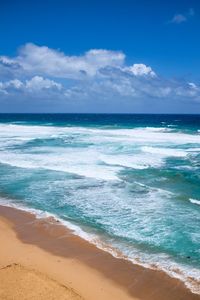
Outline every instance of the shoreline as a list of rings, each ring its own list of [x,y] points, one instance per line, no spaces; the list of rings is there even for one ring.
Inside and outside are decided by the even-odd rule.
[[[15,210],[27,213],[35,216],[37,220],[49,220],[49,222],[62,225],[67,230],[73,235],[83,240],[99,249],[99,250],[110,254],[117,259],[119,259],[127,261],[134,265],[147,269],[158,271],[162,272],[172,278],[180,280],[185,286],[187,288],[194,294],[200,295],[200,286],[199,275],[198,278],[193,277],[193,274],[184,274],[180,268],[179,270],[179,266],[174,266],[170,268],[165,269],[162,265],[158,267],[156,264],[147,262],[142,262],[138,256],[132,257],[127,256],[118,249],[114,248],[110,245],[105,243],[102,239],[92,233],[89,233],[83,229],[78,225],[73,224],[72,222],[61,219],[60,217],[54,214],[45,211],[41,211],[40,209],[29,208],[22,205],[18,205],[14,203],[8,203],[5,201],[1,201],[0,206],[17,209]],[[167,265],[170,266],[170,260]],[[197,269],[194,270],[197,272]]]
[[[12,232],[12,239],[9,240],[10,245],[6,244],[6,232],[3,243],[1,234],[0,239],[2,245],[0,260],[0,267],[14,263],[20,264],[24,267],[33,269],[45,274],[60,284],[72,289],[84,299],[120,299],[124,300],[133,299],[156,300],[179,299],[183,300],[189,299],[193,300],[200,299],[200,295],[192,293],[180,280],[173,278],[161,271],[151,270],[122,259],[113,257],[110,253],[101,250],[94,245],[73,234],[72,232],[59,222],[52,218],[37,219],[34,214],[17,209],[0,205],[0,219],[7,231]],[[19,251],[15,251],[14,247],[12,247],[12,242],[18,245]]]

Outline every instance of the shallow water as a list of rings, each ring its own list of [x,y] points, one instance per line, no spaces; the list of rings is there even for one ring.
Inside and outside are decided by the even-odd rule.
[[[136,262],[150,267],[163,269],[172,275],[181,278],[197,293],[197,288],[188,276],[199,280],[200,254],[200,236],[199,232],[200,218],[200,116],[162,115],[75,115],[0,115],[0,189],[1,203],[14,204],[22,207],[52,214],[72,225],[76,233],[117,255],[122,255]]]

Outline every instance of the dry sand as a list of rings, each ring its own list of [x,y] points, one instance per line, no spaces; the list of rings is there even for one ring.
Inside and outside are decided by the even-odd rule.
[[[198,295],[191,293],[180,280],[173,279],[164,273],[159,271],[155,271],[136,266],[122,259],[117,259],[108,253],[98,249],[94,246],[74,235],[62,225],[52,220],[37,220],[34,215],[11,208],[0,207],[0,299],[10,299],[14,300],[29,299],[74,299],[97,300],[128,300],[132,299],[157,300],[195,300],[200,299]]]
[[[51,300],[55,299],[60,300],[81,300],[82,298],[69,288],[65,286],[60,284],[54,280],[51,279],[47,276],[35,270],[28,268],[22,266],[18,264],[12,264],[7,266],[0,269],[0,299],[18,299],[22,300],[29,299],[40,299],[42,300],[47,299]]]

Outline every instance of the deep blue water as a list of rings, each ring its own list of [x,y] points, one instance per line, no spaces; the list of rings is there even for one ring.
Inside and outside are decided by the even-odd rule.
[[[151,115],[53,114],[1,114],[0,119],[0,192],[1,202],[9,205],[14,204],[24,208],[35,209],[39,212],[44,212],[55,215],[65,222],[68,226],[72,226],[77,233],[113,253],[121,253],[130,259],[147,266],[161,268],[172,275],[181,278],[197,293],[197,287],[188,282],[188,275],[199,280],[200,254],[200,236],[199,232],[200,218],[200,115]]]
[[[103,126],[120,127],[131,128],[141,126],[156,126],[156,127],[165,125],[164,124],[176,126],[183,128],[190,129],[199,129],[200,119],[200,115],[184,115],[174,114],[172,115],[166,114],[115,114],[58,114],[0,114],[0,123],[16,123],[23,124],[23,122],[27,123],[34,125],[34,124],[49,125],[51,123],[58,126],[85,126],[89,127],[98,126]]]

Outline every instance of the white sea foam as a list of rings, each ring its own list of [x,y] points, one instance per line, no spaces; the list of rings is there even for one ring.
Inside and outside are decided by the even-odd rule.
[[[168,125],[166,126],[168,127],[177,127],[177,125],[170,124]]]
[[[194,204],[200,205],[200,200],[190,198],[189,201]]]
[[[131,129],[99,129],[93,128],[71,127],[38,126],[12,125],[0,125],[0,137],[8,137],[12,138],[17,137],[24,138],[44,138],[45,136],[49,137],[51,135],[56,135],[83,134],[88,135],[91,140],[93,137],[95,142],[99,138],[106,141],[107,139],[124,141],[147,142],[155,143],[159,142],[166,143],[168,142],[176,144],[195,143],[200,143],[200,135],[182,133],[180,132],[172,132],[167,128],[151,128],[151,127]]]
[[[92,150],[84,151],[79,150],[73,151],[62,151],[62,148],[57,154],[58,148],[56,151],[50,152],[44,152],[44,154],[35,154],[13,153],[0,153],[0,162],[6,164],[13,166],[22,168],[35,169],[37,168],[70,173],[76,174],[82,176],[104,180],[119,180],[116,174],[120,169],[119,167],[105,166],[99,164],[96,158],[98,155],[98,153]]]
[[[108,252],[115,257],[118,258],[130,261],[134,264],[138,265],[155,270],[161,270],[165,272],[170,276],[178,279],[184,282],[184,283],[193,293],[200,294],[200,279],[199,270],[195,268],[192,269],[182,264],[177,264],[176,262],[172,261],[170,257],[165,254],[159,253],[159,261],[157,255],[152,255],[140,252],[136,249],[132,248],[132,254],[124,252],[122,248],[118,245],[112,245],[105,241],[101,237],[96,234],[87,232],[79,226],[68,221],[64,220],[56,215],[48,212],[37,209],[30,208],[21,204],[19,205],[15,203],[8,199],[0,198],[0,205],[11,207],[25,211],[35,215],[36,217],[40,219],[52,217],[58,221],[69,229],[76,235],[80,237],[93,244],[100,249]]]
[[[39,209],[36,209],[28,207],[22,204],[17,204],[14,202],[8,199],[6,199],[0,198],[0,205],[17,209],[28,212],[35,215],[37,219],[45,219],[51,217],[52,217],[56,220],[57,220],[71,230],[75,235],[79,236],[84,239],[90,242],[94,241],[92,240],[97,240],[97,236],[96,235],[92,233],[88,233],[85,231],[81,229],[81,227],[76,225],[71,222],[61,219],[60,217],[55,214],[50,213],[46,211],[43,211]]]
[[[162,156],[171,157],[183,157],[187,156],[187,152],[182,150],[177,149],[165,148],[160,148],[147,146],[143,146],[145,147],[142,147],[142,151],[154,154],[157,154]]]
[[[162,166],[165,158],[170,156],[179,157],[185,157],[191,152],[196,151],[197,148],[190,148],[189,150],[181,149],[181,145],[187,143],[196,143],[200,143],[200,136],[181,133],[175,133],[165,127],[157,128],[150,127],[133,129],[101,129],[93,128],[71,127],[37,126],[15,125],[0,124],[0,149],[5,149],[3,147],[19,145],[35,139],[63,138],[63,147],[60,148],[51,146],[47,147],[34,147],[34,151],[15,150],[11,150],[4,152],[0,151],[0,162],[23,168],[40,168],[77,174],[83,176],[104,180],[119,180],[119,171],[124,167],[139,169]],[[74,141],[81,145],[77,148],[70,147],[70,143],[65,148],[65,142],[72,137],[72,145]],[[85,149],[81,147],[82,143],[90,143],[95,146],[89,146]],[[169,148],[169,145],[175,145],[176,149]],[[125,149],[125,153],[121,150],[119,150],[121,146]],[[101,162],[105,163],[102,166]]]
[[[198,147],[193,147],[195,148],[189,148],[185,150],[188,152],[195,152],[200,153],[200,148]]]
[[[14,125],[4,125],[0,124],[0,162],[22,168],[39,168],[76,174],[87,178],[80,178],[85,182],[89,182],[88,178],[94,178],[98,180],[104,180],[105,189],[99,186],[90,193],[90,189],[78,190],[75,184],[76,196],[61,199],[78,208],[88,216],[102,216],[101,212],[102,206],[106,211],[106,216],[103,220],[99,218],[99,222],[109,228],[111,235],[113,233],[120,238],[133,236],[133,230],[137,241],[142,243],[146,240],[158,245],[160,241],[159,230],[166,234],[173,234],[167,231],[166,226],[167,222],[159,223],[165,216],[165,212],[169,209],[174,212],[176,208],[170,200],[174,196],[164,190],[150,187],[144,184],[136,183],[141,187],[133,186],[129,198],[127,191],[119,191],[111,185],[125,184],[120,180],[120,171],[125,168],[144,169],[151,167],[158,168],[166,163],[166,157],[172,157],[191,158],[198,152],[200,141],[200,135],[177,132],[169,128],[162,127],[158,128],[151,127],[132,129],[99,129],[95,128]],[[156,255],[144,254],[132,249],[128,249],[117,243],[114,245],[94,234],[70,222],[61,220],[65,225],[73,230],[76,234],[118,257],[120,252],[124,253],[122,257],[147,267],[163,269],[172,276],[177,277],[186,282],[192,290],[197,291],[188,277],[198,278],[197,270],[177,264],[164,254]],[[49,140],[46,147],[28,144],[26,148],[22,146],[33,139]],[[122,226],[118,229],[119,219],[123,214],[131,220],[129,231],[125,225],[126,219],[121,221]],[[39,217],[45,217],[52,215],[42,211],[38,211],[27,208],[30,212],[35,213]],[[59,138],[59,147],[50,144],[52,139]],[[142,190],[134,197],[135,189]],[[151,216],[156,212],[156,220],[152,220]],[[194,198],[189,200],[194,204],[198,204]],[[72,184],[70,188],[74,189]]]
[[[127,155],[129,154],[125,155],[102,155],[101,154],[100,159],[107,164],[111,165],[115,165],[125,167],[136,169],[145,169],[151,167],[157,167],[162,165],[163,161],[158,157],[156,157],[152,155],[137,154]]]

